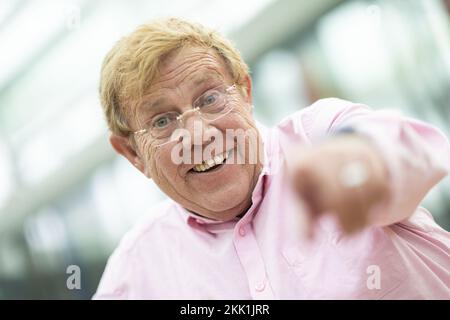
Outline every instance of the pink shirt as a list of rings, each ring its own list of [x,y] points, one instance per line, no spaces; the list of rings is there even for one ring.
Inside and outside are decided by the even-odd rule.
[[[450,164],[450,150],[448,141],[438,130],[424,123],[382,111],[372,111],[365,106],[333,98],[321,100],[295,113],[270,129],[260,128],[264,140],[266,159],[263,170],[252,195],[253,204],[243,217],[230,222],[217,222],[190,214],[178,204],[168,200],[151,210],[145,220],[128,233],[110,258],[94,299],[431,299],[450,299],[450,234],[437,225],[428,211],[418,206],[427,191],[448,173]],[[300,217],[305,213],[287,182],[286,162],[292,147],[302,143],[309,144],[335,132],[339,128],[349,125],[372,140],[389,166],[391,195],[389,202],[376,210],[377,224],[351,237],[343,235],[331,215],[326,215],[318,221],[315,239],[308,241],[301,235]]]

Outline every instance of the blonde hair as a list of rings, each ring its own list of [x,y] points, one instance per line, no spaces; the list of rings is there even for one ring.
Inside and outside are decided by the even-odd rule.
[[[130,133],[123,105],[138,102],[150,87],[151,83],[158,77],[158,66],[165,56],[178,49],[187,45],[197,46],[214,49],[224,61],[232,78],[236,84],[243,85],[245,76],[249,74],[249,68],[243,60],[239,52],[231,43],[217,32],[209,29],[199,24],[195,24],[178,18],[165,18],[139,26],[134,32],[118,41],[105,57],[101,68],[100,89],[100,98],[109,128],[113,133],[125,136]]]

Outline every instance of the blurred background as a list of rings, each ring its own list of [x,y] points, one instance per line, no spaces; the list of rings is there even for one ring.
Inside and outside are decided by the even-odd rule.
[[[433,123],[450,137],[450,1],[438,0],[245,0],[139,0],[127,1],[1,0],[0,5],[0,299],[22,298],[89,299],[94,293],[108,258],[123,234],[146,213],[148,208],[163,198],[161,192],[128,163],[114,154],[107,140],[108,132],[101,110],[97,93],[100,65],[105,54],[119,38],[150,19],[168,15],[185,17],[216,28],[234,41],[253,71],[256,118],[268,125],[274,124],[284,116],[321,98],[333,96],[367,104],[374,108],[397,108],[405,114]],[[450,231],[450,182],[448,177],[428,194],[423,205],[431,211],[440,225]],[[69,265],[79,266],[81,273],[80,289],[69,289],[66,282],[70,273]]]

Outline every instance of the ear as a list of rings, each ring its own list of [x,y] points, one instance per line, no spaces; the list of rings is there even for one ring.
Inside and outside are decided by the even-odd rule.
[[[123,156],[134,166],[140,171],[145,174],[145,167],[144,163],[141,158],[136,151],[129,138],[117,134],[111,133],[110,138],[110,142],[115,151],[119,154]]]
[[[251,77],[247,74],[244,79],[244,83],[246,91],[246,95],[245,100],[249,105],[253,105],[252,98],[252,82]]]

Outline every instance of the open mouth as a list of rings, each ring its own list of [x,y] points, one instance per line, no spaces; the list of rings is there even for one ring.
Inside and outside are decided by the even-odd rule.
[[[206,161],[204,161],[200,164],[194,166],[190,171],[191,172],[197,173],[201,173],[213,171],[219,169],[224,164],[231,153],[231,150],[230,150],[218,155],[217,155],[213,158]]]

